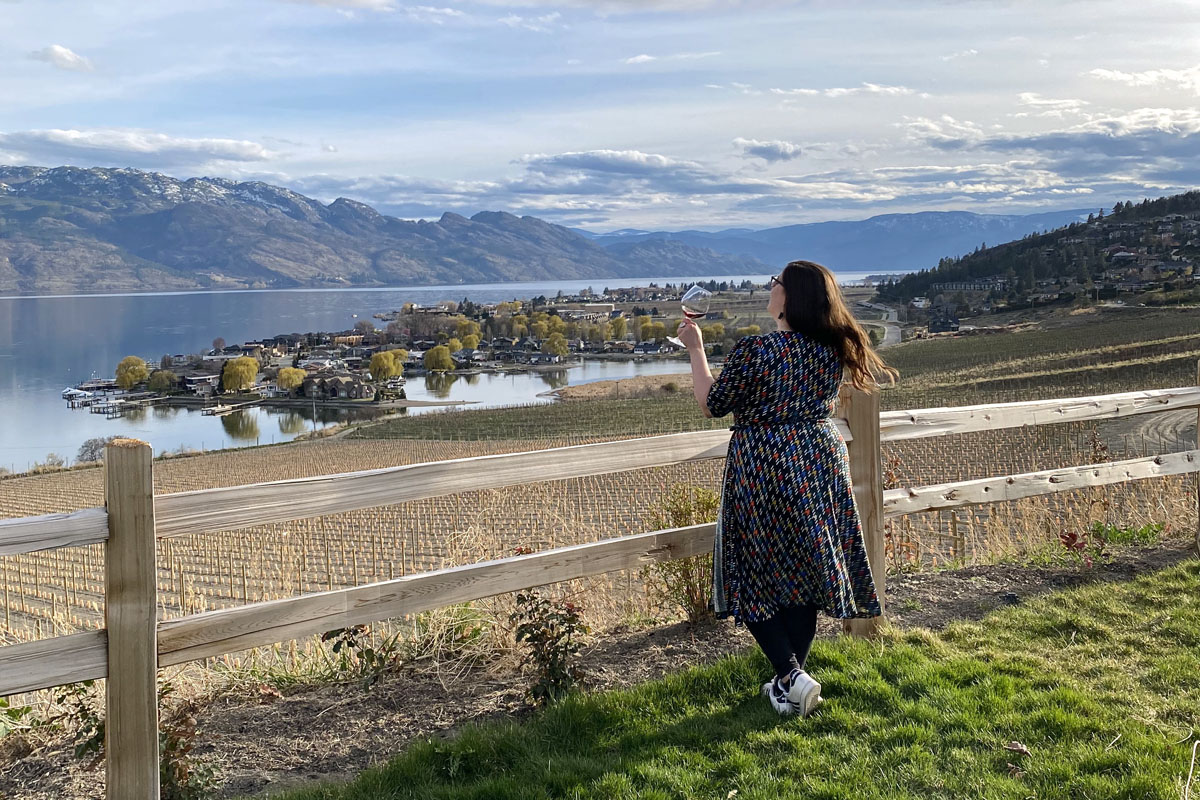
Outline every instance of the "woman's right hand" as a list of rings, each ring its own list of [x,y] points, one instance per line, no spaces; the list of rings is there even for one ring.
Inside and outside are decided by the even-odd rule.
[[[676,335],[689,351],[697,350],[703,350],[704,345],[701,331],[694,321],[690,319],[684,318],[680,324]]]

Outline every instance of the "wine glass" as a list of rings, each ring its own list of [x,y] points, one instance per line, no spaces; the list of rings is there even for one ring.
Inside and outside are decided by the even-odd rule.
[[[699,285],[692,285],[681,298],[682,313],[684,317],[693,320],[704,318],[708,312],[713,294]],[[684,347],[683,341],[674,336],[669,336],[666,340],[680,347]]]

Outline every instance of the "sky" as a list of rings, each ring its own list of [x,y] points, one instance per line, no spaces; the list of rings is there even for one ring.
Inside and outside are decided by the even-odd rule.
[[[1006,213],[1110,207],[1115,201],[1177,193],[1200,185],[1200,2],[1019,2],[780,2],[740,0],[528,0],[418,5],[395,0],[103,0],[0,0],[0,164],[134,167],[180,177],[215,176],[280,184],[328,203],[343,195],[405,219],[501,210],[592,230],[760,227],[938,209]]]

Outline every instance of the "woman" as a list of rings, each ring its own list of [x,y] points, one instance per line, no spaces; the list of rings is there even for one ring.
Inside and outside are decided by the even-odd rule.
[[[846,444],[830,419],[843,379],[861,390],[876,390],[875,373],[897,376],[872,350],[868,337],[846,306],[832,272],[809,261],[794,261],[769,281],[770,297],[767,309],[776,323],[776,332],[742,337],[727,356],[721,375],[715,381],[708,367],[701,332],[693,321],[684,319],[677,333],[690,354],[696,400],[710,418],[734,412],[714,556],[714,610],[746,625],[775,669],[776,677],[762,688],[778,713],[809,715],[821,701],[820,684],[803,669],[815,634],[818,609],[838,619],[875,617],[881,614],[852,493]]]

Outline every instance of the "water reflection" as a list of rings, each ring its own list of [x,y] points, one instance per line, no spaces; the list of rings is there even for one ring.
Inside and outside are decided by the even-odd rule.
[[[568,385],[569,381],[568,370],[555,370],[537,373],[542,381],[552,389],[557,389]]]
[[[183,409],[179,407],[161,405],[151,406],[152,414],[155,420],[161,420],[165,421],[170,420],[178,415]]]
[[[299,434],[305,432],[309,424],[304,415],[296,412],[289,411],[279,416],[278,425],[280,433],[289,436],[294,436]]]
[[[220,417],[221,423],[226,434],[232,439],[239,441],[258,441],[260,434],[257,418],[245,411],[237,411]]]
[[[425,386],[428,393],[432,396],[439,399],[445,399],[449,397],[451,389],[458,378],[458,376],[452,373],[431,373],[425,376]]]

